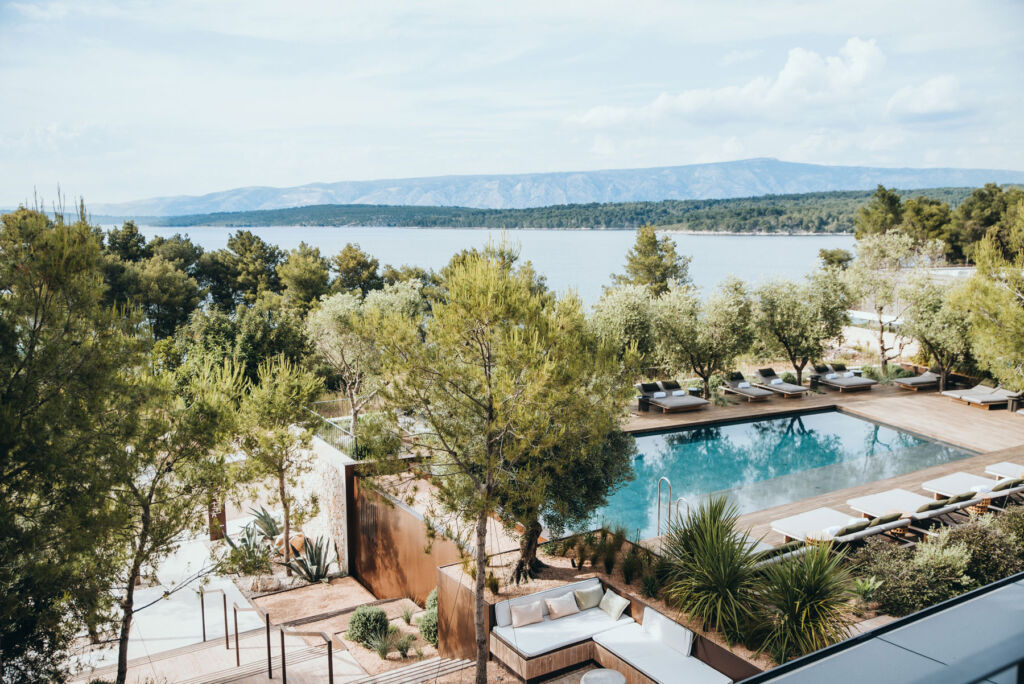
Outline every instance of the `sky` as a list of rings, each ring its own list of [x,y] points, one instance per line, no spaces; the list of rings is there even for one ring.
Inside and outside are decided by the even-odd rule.
[[[290,186],[313,182],[481,173],[517,173],[677,165],[762,157],[823,164],[1024,169],[1024,2],[913,0],[694,2],[680,0],[461,2],[202,0],[115,1],[111,0],[0,0],[0,207],[56,192],[98,203],[213,191],[249,185]]]

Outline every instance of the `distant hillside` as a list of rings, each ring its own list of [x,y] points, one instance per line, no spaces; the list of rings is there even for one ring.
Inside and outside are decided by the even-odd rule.
[[[696,231],[749,232],[798,232],[827,233],[852,231],[854,212],[869,199],[873,191],[846,191],[717,200],[699,200],[563,205],[525,209],[486,210],[455,207],[418,207],[375,205],[320,205],[283,209],[142,219],[146,224],[167,226],[269,226],[274,225],[315,226],[397,226],[517,229],[627,229],[646,224]],[[922,194],[956,205],[972,192],[972,188],[938,188],[904,193],[913,195]]]
[[[716,199],[845,190],[872,190],[878,184],[903,188],[982,186],[986,183],[1024,183],[1024,172],[968,169],[901,169],[801,164],[768,159],[755,159],[741,161],[656,168],[510,175],[475,175],[310,184],[291,188],[253,187],[228,190],[200,196],[163,197],[117,204],[89,205],[96,214],[124,216],[168,216],[261,210],[320,205],[363,205],[484,208],[493,209],[528,208],[567,204],[615,203],[697,199]]]

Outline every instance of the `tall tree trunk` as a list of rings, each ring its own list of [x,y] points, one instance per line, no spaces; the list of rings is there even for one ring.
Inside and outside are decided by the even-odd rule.
[[[487,663],[488,655],[487,636],[484,618],[484,592],[487,558],[486,543],[487,521],[488,517],[485,505],[477,516],[475,542],[476,575],[474,588],[475,594],[475,606],[474,619],[476,654],[476,684],[487,684]]]
[[[520,557],[512,573],[512,579],[518,584],[533,577],[536,570],[543,565],[537,558],[538,542],[543,528],[535,515],[528,524],[520,540]]]
[[[703,388],[703,394],[705,399],[709,400],[711,399],[710,382],[710,376],[702,378]]]
[[[286,573],[289,578],[293,574],[291,568],[287,564],[291,557],[290,510],[286,494],[286,485],[284,471],[279,472],[279,496],[282,503],[284,526],[284,561],[286,565]]]
[[[116,684],[125,684],[127,675],[128,643],[133,618],[134,604],[134,592],[136,583],[140,578],[144,552],[148,544],[148,533],[150,518],[148,510],[144,510],[142,517],[141,529],[135,553],[130,567],[125,595],[121,603],[122,614],[119,635],[117,672],[116,677]]]
[[[884,339],[885,327],[881,319],[881,312],[879,315],[879,338],[880,360],[880,365],[881,373],[883,377],[887,374],[887,364],[888,366],[887,349]]]
[[[348,391],[348,397],[350,402],[351,418],[351,423],[350,430],[356,450],[358,447],[358,443],[357,438],[358,432],[357,428],[359,411],[357,407],[357,396],[355,391]],[[357,455],[353,454],[353,458],[359,459]]]
[[[796,380],[796,384],[802,384],[802,374],[803,370],[807,363],[807,359],[805,359],[798,365],[795,361],[793,364],[795,370]]]

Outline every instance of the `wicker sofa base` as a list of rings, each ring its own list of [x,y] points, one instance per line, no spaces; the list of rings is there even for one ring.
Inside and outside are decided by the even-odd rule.
[[[530,682],[541,677],[585,663],[594,659],[594,651],[596,644],[591,640],[572,645],[541,655],[529,658],[523,656],[492,632],[489,643],[491,656],[503,664],[515,674],[525,681]]]

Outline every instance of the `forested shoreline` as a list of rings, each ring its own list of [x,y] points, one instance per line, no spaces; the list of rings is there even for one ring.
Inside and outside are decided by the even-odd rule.
[[[352,226],[523,229],[575,229],[586,230],[633,229],[645,225],[674,230],[701,232],[776,233],[846,233],[854,231],[857,211],[871,199],[874,191],[839,191],[729,199],[580,204],[521,209],[476,209],[460,207],[367,205],[318,205],[280,209],[218,213],[165,217],[135,217],[138,222],[156,226],[190,227],[195,226],[253,227],[266,226]],[[972,193],[974,188],[965,187],[900,191],[905,197],[922,196],[956,207]]]

